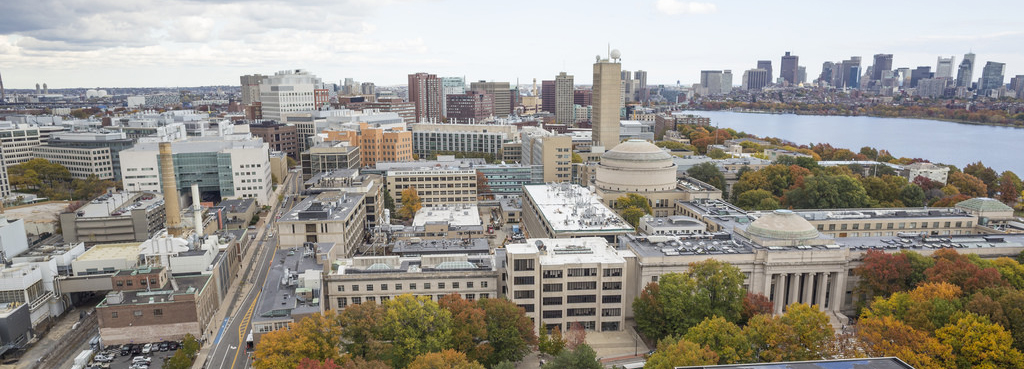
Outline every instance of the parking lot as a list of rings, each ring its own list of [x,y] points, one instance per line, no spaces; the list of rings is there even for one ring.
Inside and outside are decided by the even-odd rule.
[[[132,368],[134,358],[139,356],[151,358],[150,362],[149,369],[161,369],[164,361],[174,355],[176,351],[169,348],[165,351],[154,351],[148,354],[141,353],[137,352],[126,355],[121,355],[121,346],[111,346],[103,352],[108,352],[114,354],[113,359],[109,364],[110,369],[128,369]],[[107,368],[108,366],[101,366],[101,363],[95,363],[93,367],[100,368]]]

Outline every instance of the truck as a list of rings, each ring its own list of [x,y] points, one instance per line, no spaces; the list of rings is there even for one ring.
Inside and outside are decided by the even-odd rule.
[[[91,361],[94,351],[91,349],[81,351],[74,360],[74,365],[80,365],[84,367]]]

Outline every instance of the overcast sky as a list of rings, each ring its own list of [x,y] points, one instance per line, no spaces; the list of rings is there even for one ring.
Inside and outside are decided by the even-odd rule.
[[[553,78],[560,70],[575,75],[576,84],[591,84],[594,55],[606,53],[608,44],[622,52],[623,70],[647,69],[649,84],[694,83],[702,69],[732,69],[736,85],[743,70],[753,68],[759,59],[772,59],[776,78],[782,53],[792,51],[807,68],[809,81],[817,77],[823,61],[840,61],[852,55],[863,56],[865,69],[875,53],[894,53],[894,67],[936,66],[936,56],[955,56],[957,65],[968,50],[978,54],[973,78],[978,79],[985,61],[1006,62],[1006,79],[1024,72],[1024,1],[749,1],[727,0],[544,1],[288,0],[1,0],[0,5],[0,73],[7,88],[34,88],[36,83],[48,83],[50,88],[91,87],[160,87],[239,84],[239,75],[302,68],[333,84],[346,77],[382,85],[406,84],[406,74],[423,71],[445,76],[464,76],[469,80],[518,81],[522,84]]]

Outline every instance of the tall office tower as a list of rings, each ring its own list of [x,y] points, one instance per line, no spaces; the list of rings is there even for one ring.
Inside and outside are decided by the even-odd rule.
[[[440,80],[436,75],[421,72],[408,75],[408,81],[409,101],[414,102],[415,106],[415,115],[417,123],[428,122],[441,122],[441,103],[442,93]]]
[[[1024,98],[1024,75],[1016,75],[1015,77],[1011,78],[1010,89],[1015,92],[1015,96],[1018,98]]]
[[[823,63],[822,68],[822,72],[819,74],[818,81],[827,83],[832,84],[834,71],[835,67],[835,63],[827,61]]]
[[[700,84],[702,88],[706,90],[706,95],[719,95],[723,93],[722,90],[723,82],[722,71],[718,70],[702,70],[701,75]]]
[[[302,69],[280,71],[271,76],[264,77],[263,82],[259,84],[262,115],[264,119],[282,122],[285,116],[297,113],[315,110],[317,94],[315,90],[322,89],[322,80]]]
[[[359,82],[355,81],[354,78],[345,78],[343,82],[342,89],[342,95],[355,95],[360,93],[360,86]]]
[[[482,90],[490,94],[494,97],[494,115],[497,117],[502,118],[506,117],[512,113],[511,105],[512,101],[511,87],[509,82],[487,82],[482,80],[478,82],[472,82],[470,86],[470,90]]]
[[[940,56],[937,59],[937,64],[935,72],[934,78],[951,78],[953,75],[954,55],[948,58],[944,58]]]
[[[489,95],[482,91],[476,91],[472,90],[462,94],[453,94],[446,96],[447,105],[446,117],[455,120],[459,123],[484,123],[493,113],[493,96]]]
[[[798,66],[797,81],[798,85],[806,82],[807,80],[807,74],[806,67],[804,66]]]
[[[768,78],[767,71],[760,69],[752,69],[744,72],[742,79],[742,89],[747,90],[760,90],[768,85]]]
[[[244,75],[240,77],[241,89],[241,104],[246,106],[253,105],[254,102],[260,102],[260,84],[265,77],[265,76],[258,74],[252,75]]]
[[[980,86],[979,84],[980,95],[989,96],[990,91],[998,89],[1004,85],[1005,62],[1003,63],[988,61],[983,69],[983,71]]]
[[[918,83],[921,79],[926,79],[934,77],[929,66],[919,66],[911,72],[910,87],[912,88],[917,87]]]
[[[556,113],[556,87],[554,80],[544,80],[541,84],[541,110],[547,112],[552,113]]]
[[[555,108],[556,122],[562,124],[571,124],[575,121],[574,116],[573,101],[574,97],[573,93],[574,89],[574,77],[562,71],[555,79]]]
[[[841,75],[842,80],[841,87],[850,88],[860,88],[861,64],[861,57],[857,56],[854,56],[847,60],[845,60],[841,63],[842,77]]]
[[[774,83],[774,77],[773,73],[772,64],[770,60],[758,60],[756,69],[762,69],[766,70],[768,74],[769,84]]]
[[[441,111],[445,114],[447,114],[447,96],[454,94],[462,94],[466,93],[465,80],[463,77],[441,77],[442,99],[441,98],[442,107]]]
[[[973,70],[975,59],[975,54],[971,53],[966,53],[959,66],[957,76],[957,87],[971,87]]]
[[[892,70],[893,54],[875,54],[874,59],[871,79],[874,81],[880,81],[882,78],[883,72]]]
[[[781,60],[781,65],[780,76],[785,82],[791,85],[795,85],[799,82],[797,77],[799,65],[799,57],[791,54],[788,50]]]
[[[649,91],[647,85],[647,72],[642,70],[638,70],[634,72],[634,80],[638,86],[637,91],[637,100],[641,102],[647,102],[649,99]]]
[[[894,72],[894,77],[898,80],[897,85],[903,87],[909,88],[911,75],[911,70],[907,67],[897,68]]]
[[[620,118],[621,84],[621,65],[619,61],[620,54],[617,49],[610,53],[608,60],[599,58],[593,65],[593,91],[592,134],[593,146],[602,146],[606,151],[612,149],[619,143],[620,125]]]
[[[722,74],[721,81],[722,82],[721,89],[722,94],[727,94],[731,92],[733,86],[732,82],[733,78],[731,70],[724,70]]]

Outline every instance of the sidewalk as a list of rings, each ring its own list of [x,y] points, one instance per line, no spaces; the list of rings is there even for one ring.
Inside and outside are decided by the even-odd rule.
[[[227,317],[233,313],[242,293],[252,288],[252,283],[248,281],[253,270],[251,267],[254,260],[263,250],[255,249],[264,235],[266,221],[273,217],[278,203],[278,197],[285,192],[286,182],[282,182],[271,197],[270,204],[271,209],[266,218],[259,221],[256,227],[256,238],[248,240],[249,245],[243,249],[248,250],[241,263],[241,268],[231,284],[226,295],[231,302],[226,305],[224,300],[204,331],[203,337],[196,337],[201,340],[206,338],[191,368],[198,369],[202,368],[209,355],[210,351],[222,325]]]

